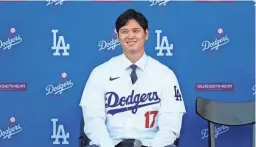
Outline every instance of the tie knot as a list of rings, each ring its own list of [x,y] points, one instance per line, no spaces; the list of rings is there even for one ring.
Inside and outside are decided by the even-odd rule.
[[[137,66],[138,65],[133,64],[130,66],[132,70],[136,70]]]

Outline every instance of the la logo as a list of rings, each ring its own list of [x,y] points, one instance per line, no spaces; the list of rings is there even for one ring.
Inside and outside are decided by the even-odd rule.
[[[61,144],[69,144],[69,141],[67,140],[69,137],[69,133],[65,133],[64,127],[63,125],[59,125],[57,126],[58,119],[51,119],[51,120],[53,123],[53,134],[51,136],[52,139],[56,139],[53,141],[53,144],[60,144],[60,138],[61,140],[62,138],[62,142]]]
[[[156,45],[155,49],[158,50],[157,56],[164,56],[163,50],[164,52],[164,50],[166,51],[165,56],[171,56],[174,54],[170,51],[173,50],[173,44],[169,44],[169,42],[167,36],[162,36],[162,39],[161,36],[162,30],[155,30],[155,32],[157,36],[157,47]]]
[[[174,86],[174,96],[176,99],[176,101],[182,101],[182,96],[179,89],[178,90],[177,86]]]
[[[57,36],[58,30],[52,30],[53,36],[53,47],[52,45],[51,49],[56,51],[52,54],[55,56],[61,56],[59,55],[65,56],[69,56],[68,50],[70,49],[70,45],[65,43],[64,36],[58,36],[58,39]],[[63,51],[61,55],[60,53],[60,49],[61,50]]]

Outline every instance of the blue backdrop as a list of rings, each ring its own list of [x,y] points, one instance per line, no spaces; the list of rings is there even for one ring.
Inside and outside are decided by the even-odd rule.
[[[79,128],[81,116],[81,110],[78,106],[84,86],[92,69],[96,66],[114,56],[118,55],[122,52],[114,33],[114,23],[119,14],[129,8],[134,8],[145,14],[149,21],[150,36],[146,46],[147,54],[159,60],[174,70],[179,80],[187,111],[184,120],[181,136],[180,147],[207,147],[207,122],[196,115],[195,110],[195,99],[199,96],[222,101],[248,101],[254,99],[252,88],[255,84],[255,35],[255,17],[254,2],[169,2],[164,5],[154,2],[70,2],[64,1],[63,3],[42,1],[40,2],[0,2],[0,102],[1,106],[0,119],[0,147],[51,147],[55,146],[64,147],[78,147]],[[217,126],[216,136],[218,147],[251,147],[251,126],[245,127],[239,127]],[[66,138],[66,142],[61,139],[54,141],[59,131],[59,137]],[[162,50],[163,56],[157,54]],[[171,52],[170,57],[166,52]]]

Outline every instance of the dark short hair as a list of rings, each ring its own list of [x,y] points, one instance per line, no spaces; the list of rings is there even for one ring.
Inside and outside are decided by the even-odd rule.
[[[117,33],[118,33],[120,28],[124,26],[130,19],[135,19],[140,25],[144,30],[144,32],[147,28],[148,30],[148,22],[144,15],[142,13],[135,11],[137,10],[131,9],[129,9],[127,10],[120,15],[117,19],[115,23],[115,25]]]

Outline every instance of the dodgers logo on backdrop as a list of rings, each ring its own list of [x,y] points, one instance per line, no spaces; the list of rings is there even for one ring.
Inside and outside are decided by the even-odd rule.
[[[202,47],[203,47],[202,51],[211,50],[217,50],[222,46],[228,43],[229,43],[230,40],[227,35],[224,35],[224,32],[222,28],[219,28],[217,32],[217,36],[215,40],[210,40],[212,41],[206,40],[202,42]]]
[[[65,41],[64,36],[58,36],[58,39],[57,36],[58,30],[52,30],[53,36],[53,46],[51,48],[52,50],[56,50],[55,51],[53,54],[53,56],[69,56],[69,52],[68,52],[70,48],[70,44],[66,44]]]
[[[0,51],[1,49],[4,50],[8,49],[9,50],[14,46],[21,43],[23,41],[22,37],[18,34],[16,34],[16,30],[15,28],[11,28],[10,31],[9,38],[8,36],[7,40],[0,40]]]
[[[59,94],[59,95],[63,93],[65,91],[73,87],[74,83],[70,80],[67,80],[67,73],[63,72],[61,75],[61,78],[58,84],[53,85],[51,84],[52,85],[47,85],[46,87],[46,91],[47,91],[46,95],[50,95],[51,94],[55,95]]]
[[[157,47],[156,45],[155,50],[158,50],[157,56],[172,56],[173,54],[172,52],[173,48],[173,44],[169,44],[169,42],[167,36],[161,36],[162,30],[155,30],[155,32],[157,36]],[[163,52],[165,51],[166,53],[164,54]]]
[[[65,130],[64,125],[57,125],[58,119],[56,118],[52,119],[51,120],[53,124],[53,134],[51,136],[52,139],[56,139],[53,142],[53,144],[69,144],[69,141],[66,139],[69,139],[69,133],[66,133]],[[61,142],[60,140],[61,138]]]
[[[114,32],[115,37],[111,39],[112,40],[102,40],[98,42],[99,50],[99,51],[106,50],[115,50],[118,45],[119,47],[120,43],[118,39],[119,38],[115,38],[117,37],[117,33],[115,29]]]
[[[228,128],[230,127],[226,126],[223,125],[219,127],[215,127],[215,138],[218,138],[219,135],[224,133],[228,131],[230,129]],[[201,132],[202,138],[201,139],[209,138],[208,137],[208,129],[203,129]]]
[[[64,1],[65,0],[45,0],[49,3],[46,4],[47,6],[55,3],[55,5],[59,5],[57,4],[62,5]]]
[[[153,6],[158,4],[158,6],[162,6],[160,5],[166,6],[167,3],[171,1],[172,0],[150,0],[151,4],[150,6]]]
[[[130,111],[130,109],[133,114],[136,114],[138,109],[144,107],[155,104],[160,103],[161,99],[159,97],[157,92],[141,93],[142,94],[138,93],[136,95],[134,90],[132,90],[132,93],[126,97],[127,96],[119,96],[117,93],[113,92],[107,92],[105,96],[106,98],[106,108],[110,109],[107,111],[107,115],[108,114],[114,115],[121,112]],[[113,108],[111,109],[109,108]]]
[[[10,126],[4,129],[0,129],[0,138],[5,139],[11,139],[12,136],[17,134],[21,132],[22,130],[22,126],[21,128],[20,124],[17,124],[15,123],[16,121],[14,117],[11,117],[10,120]]]

